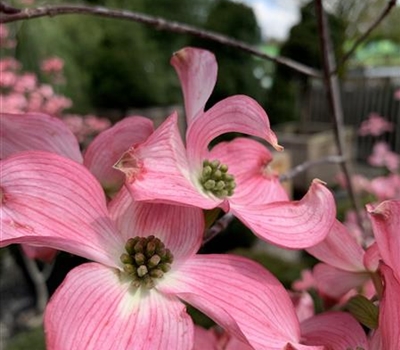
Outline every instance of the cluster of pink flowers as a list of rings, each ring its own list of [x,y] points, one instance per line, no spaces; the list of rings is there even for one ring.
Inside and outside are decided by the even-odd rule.
[[[71,126],[73,131],[81,142],[85,144],[96,135],[110,126],[110,122],[106,119],[97,117],[93,115],[85,116],[71,115],[65,114],[66,110],[72,107],[72,100],[58,93],[57,94],[53,86],[65,83],[65,79],[63,75],[64,61],[58,57],[54,57],[48,58],[42,61],[40,66],[43,73],[47,75],[53,85],[40,83],[37,76],[33,73],[23,71],[21,63],[11,57],[6,57],[0,58],[0,103],[2,112],[13,113],[45,113],[54,116],[67,119],[67,124]],[[7,26],[0,24],[0,36],[2,47],[7,48],[11,47],[7,43],[14,42],[10,37]]]
[[[22,72],[20,63],[12,58],[3,58],[0,63],[0,101],[3,111],[7,111],[11,113],[34,112],[41,112],[59,116],[66,109],[72,106],[72,101],[64,96],[55,93],[52,86],[48,84],[41,84],[38,80],[35,74]]]
[[[212,53],[196,48],[184,48],[171,57],[182,86],[188,127],[185,142],[178,131],[177,114],[173,113],[155,130],[150,119],[139,116],[128,117],[97,136],[82,155],[76,138],[61,120],[44,114],[1,114],[1,245],[26,244],[35,248],[39,258],[43,247],[62,250],[94,261],[72,269],[47,306],[44,317],[47,349],[279,349],[293,350],[381,350],[400,349],[400,236],[398,234],[400,201],[388,201],[368,209],[377,242],[366,252],[335,218],[335,205],[332,193],[317,179],[301,201],[290,201],[276,176],[265,169],[273,158],[269,150],[254,138],[240,137],[211,148],[209,142],[225,132],[240,132],[267,141],[278,150],[281,150],[266,114],[256,101],[240,94],[221,101],[206,111],[205,105],[217,81],[217,63]],[[204,210],[220,209],[235,215],[260,238],[283,248],[304,249],[322,261],[323,267],[313,271],[316,282],[303,282],[303,286],[317,285],[323,296],[331,290],[339,305],[347,291],[364,285],[371,276],[375,286],[379,305],[368,300],[368,305],[379,310],[373,320],[375,327],[367,334],[357,320],[347,312],[330,310],[314,315],[312,300],[305,290],[301,294],[289,294],[279,280],[257,262],[230,254],[198,254],[205,230]],[[184,304],[191,304],[215,321],[219,328],[207,331],[194,325]],[[326,275],[315,275],[321,269],[329,270]]]
[[[375,136],[379,136],[387,132],[389,132],[393,131],[393,124],[389,122],[383,117],[377,113],[374,112],[369,114],[368,119],[362,122],[362,123],[358,131],[359,135],[364,136],[370,135]]]
[[[371,179],[366,176],[359,174],[353,175],[352,184],[355,190],[359,193],[366,193],[371,194],[379,201],[400,197],[400,155],[392,151],[388,143],[384,141],[378,141],[374,144],[372,153],[367,160],[371,166],[385,169],[387,173]],[[394,127],[393,123],[389,122],[383,117],[375,113],[371,113],[368,118],[361,125],[359,132],[360,135],[378,137],[387,132],[393,131]],[[337,178],[340,185],[345,188],[347,187],[343,175],[339,174]]]

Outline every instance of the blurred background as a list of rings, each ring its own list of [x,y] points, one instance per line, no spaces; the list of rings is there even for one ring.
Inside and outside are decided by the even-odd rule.
[[[186,46],[196,46],[210,50],[216,55],[219,70],[217,84],[207,106],[211,106],[222,99],[235,94],[246,94],[256,99],[266,110],[282,144],[293,155],[276,166],[284,171],[304,160],[313,159],[336,152],[331,129],[330,116],[325,99],[325,91],[321,80],[307,77],[286,67],[253,57],[236,49],[190,36],[160,31],[144,25],[126,21],[79,15],[68,15],[12,23],[2,26],[0,33],[2,63],[12,57],[18,65],[13,68],[21,76],[34,78],[42,99],[48,86],[59,99],[42,111],[63,116],[80,134],[84,122],[89,130],[81,139],[82,145],[98,132],[128,115],[137,114],[152,118],[158,125],[175,108],[183,115],[181,88],[175,72],[169,63],[172,53]],[[317,69],[322,68],[314,6],[310,1],[294,0],[91,0],[84,1],[69,0],[69,4],[89,4],[130,10],[192,25],[229,36],[252,45],[273,56],[282,55]],[[394,130],[380,135],[380,140],[385,141],[395,153],[400,153],[400,27],[398,23],[400,8],[398,3],[384,21],[340,68],[340,84],[346,128],[346,149],[358,170],[370,173],[372,168],[366,167],[376,139],[356,133],[360,123],[372,114],[382,116],[394,126]],[[14,304],[5,306],[3,298],[0,328],[2,340],[13,338],[4,349],[43,349],[42,331],[18,338],[19,331],[28,329],[26,320],[33,320],[25,311],[32,308],[34,289],[28,273],[23,268],[15,271],[13,278],[1,271],[2,293],[13,293]],[[387,4],[383,0],[350,0],[325,0],[337,62]],[[265,257],[258,258],[288,286],[299,276],[302,268],[313,263]],[[255,238],[235,221],[229,230],[238,238],[211,242],[207,251],[221,251],[252,246]],[[47,285],[51,294],[62,280],[66,272],[81,261],[61,253],[52,269],[65,272],[50,276]],[[295,198],[303,194],[315,174],[321,174],[322,168],[296,178],[289,187]],[[7,2],[17,7],[65,4],[65,1],[12,0]],[[327,176],[318,176],[333,186],[337,168],[323,167]],[[13,247],[8,253],[1,252],[1,257],[12,255],[19,265],[25,265],[17,249]],[[6,70],[2,70],[1,93],[5,95],[10,87],[3,84]],[[321,134],[332,143],[319,143],[312,136]],[[1,265],[4,272],[13,264],[8,257]],[[12,108],[18,108],[14,97]],[[7,111],[5,102],[1,108]]]

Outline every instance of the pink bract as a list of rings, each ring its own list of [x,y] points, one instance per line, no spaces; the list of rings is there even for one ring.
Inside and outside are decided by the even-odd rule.
[[[210,142],[220,135],[229,132],[238,132],[261,138],[280,150],[276,136],[270,128],[268,116],[258,103],[249,97],[241,95],[232,96],[221,101],[205,112],[205,105],[215,84],[217,72],[217,65],[213,54],[204,50],[192,48],[184,48],[175,54],[171,61],[179,76],[183,90],[188,128],[186,135],[186,148],[181,138],[177,125],[177,114],[173,114],[143,143],[129,149],[114,166],[126,174],[126,182],[135,200],[148,202],[171,203],[208,209],[219,207],[226,211],[230,211],[260,237],[277,245],[292,248],[302,248],[312,246],[323,240],[334,221],[335,207],[332,195],[319,181],[313,183],[307,195],[300,202],[290,202],[277,177],[268,170],[268,164],[272,158],[270,152],[258,142],[248,138],[240,138],[230,142],[221,143],[209,150]],[[234,179],[236,186],[232,194],[228,194],[226,189],[221,196],[207,189],[201,179],[206,166],[204,161],[218,161],[228,166],[227,174],[230,180]],[[206,185],[225,186],[213,180]]]

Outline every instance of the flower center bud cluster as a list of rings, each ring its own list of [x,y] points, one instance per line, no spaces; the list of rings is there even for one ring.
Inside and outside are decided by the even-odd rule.
[[[232,195],[236,186],[233,175],[228,173],[228,166],[219,162],[221,161],[215,160],[211,161],[207,160],[204,160],[202,173],[200,178],[200,182],[203,188],[207,192],[211,192],[215,196],[219,198],[224,198]]]
[[[141,286],[147,289],[154,288],[156,280],[162,278],[164,274],[171,269],[171,264],[173,261],[173,256],[169,249],[165,248],[164,243],[154,236],[151,235],[147,237],[141,237],[137,236],[128,240],[125,246],[126,253],[123,253],[120,258],[121,261],[124,265],[124,270],[132,280],[131,284],[137,288]]]

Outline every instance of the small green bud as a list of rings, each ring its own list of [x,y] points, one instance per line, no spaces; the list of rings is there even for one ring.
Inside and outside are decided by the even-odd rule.
[[[132,264],[133,261],[132,260],[131,256],[125,253],[123,253],[120,257],[120,261],[124,264]]]
[[[204,188],[207,190],[212,190],[215,186],[215,181],[210,179],[211,180],[207,180],[204,184]]]

